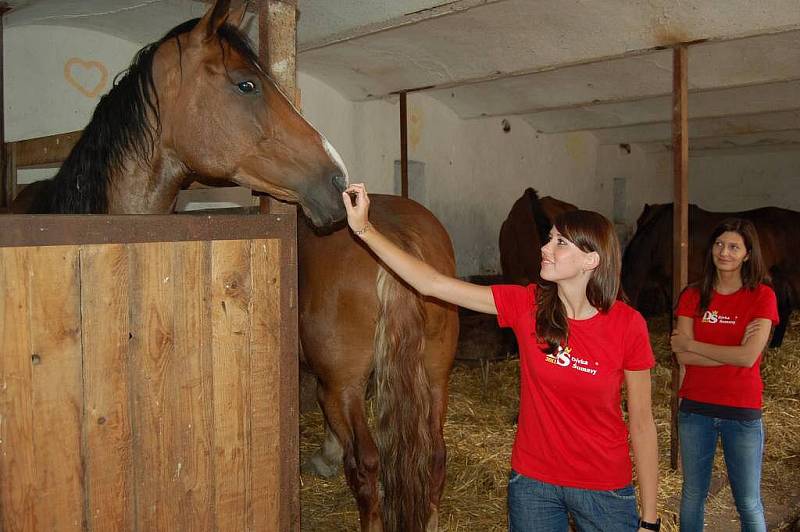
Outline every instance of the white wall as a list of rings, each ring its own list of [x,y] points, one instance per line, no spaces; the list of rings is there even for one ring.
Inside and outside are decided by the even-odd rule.
[[[6,141],[10,141],[78,130],[85,126],[101,95],[107,92],[115,75],[127,67],[140,45],[101,33],[56,26],[26,26],[7,28],[4,33],[4,56]],[[88,94],[82,93],[76,84],[85,90]]]
[[[764,150],[742,149],[744,150],[708,150],[690,158],[689,183],[690,201],[708,210],[717,211],[738,211],[767,206],[775,206],[800,211],[800,150]]]
[[[511,207],[527,187],[534,187],[543,195],[551,195],[608,214],[610,207],[610,191],[603,181],[594,178],[598,144],[591,134],[546,135],[537,133],[524,121],[509,117],[511,132],[502,132],[501,118],[461,120],[442,103],[423,94],[411,94],[408,98],[408,137],[409,159],[424,163],[426,205],[444,224],[454,242],[459,276],[500,272],[498,241],[500,227]],[[395,100],[354,103],[353,136],[357,148],[352,159],[346,160],[353,180],[365,182],[371,192],[396,193],[394,162],[400,158],[399,127],[399,102]],[[308,105],[309,98],[304,90],[305,114],[328,135],[323,114],[333,112],[328,105],[311,110]],[[335,145],[337,132],[334,128],[330,135]]]
[[[800,211],[800,150],[765,148],[748,148],[690,151],[689,166],[689,201],[707,210],[723,212],[739,211],[768,206],[776,206]],[[597,174],[601,180],[608,182],[616,177],[625,177],[628,181],[627,221],[631,230],[645,203],[665,203],[673,201],[672,153],[666,150],[646,152],[634,144],[630,153],[617,146],[602,146],[599,151]]]

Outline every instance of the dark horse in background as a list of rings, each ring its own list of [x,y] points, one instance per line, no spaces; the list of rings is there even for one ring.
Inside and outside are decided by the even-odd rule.
[[[502,272],[506,283],[524,285],[540,282],[541,246],[548,241],[548,236],[554,219],[563,212],[578,209],[575,205],[547,196],[540,198],[534,188],[528,188],[514,204],[500,230],[499,244]]]
[[[53,213],[167,214],[173,211],[179,189],[198,179],[208,184],[236,183],[297,204],[316,227],[326,227],[344,218],[341,192],[348,182],[345,167],[333,148],[299,113],[266,74],[242,32],[228,24],[230,1],[217,0],[204,17],[180,24],[160,40],[143,48],[109,93],[102,98],[78,142],[54,178],[27,187],[12,207],[12,212]],[[445,474],[445,449],[442,429],[447,403],[447,385],[459,329],[455,309],[421,298],[383,269],[345,230],[322,238],[300,226],[300,334],[305,362],[318,373],[320,403],[327,419],[328,435],[314,462],[328,473],[343,462],[346,477],[358,504],[362,529],[409,531],[435,529]],[[431,213],[408,199],[374,198],[373,221],[384,233],[449,276],[455,274],[452,246],[445,231]],[[377,378],[378,446],[373,440],[365,420],[364,389],[373,371]],[[379,474],[385,496],[381,499],[378,481]]]
[[[703,262],[703,252],[714,228],[723,220],[730,217],[744,218],[752,221],[758,232],[762,254],[778,299],[780,322],[773,335],[770,347],[777,347],[781,345],[792,309],[798,305],[800,294],[800,256],[795,249],[800,239],[800,212],[774,207],[767,207],[747,211],[718,213],[706,211],[694,205],[689,205],[689,283],[696,281],[701,277]],[[669,311],[672,306],[672,241],[673,237],[672,204],[646,205],[637,222],[637,229],[623,256],[622,277],[623,289],[633,305],[647,315]]]

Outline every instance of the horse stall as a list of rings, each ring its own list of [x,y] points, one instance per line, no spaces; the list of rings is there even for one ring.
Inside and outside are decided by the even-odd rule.
[[[0,218],[0,459],[0,530],[299,530],[297,382],[296,219],[293,214],[253,216],[7,216]]]

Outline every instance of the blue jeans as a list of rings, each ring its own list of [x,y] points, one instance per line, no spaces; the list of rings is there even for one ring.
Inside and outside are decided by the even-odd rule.
[[[637,532],[639,518],[637,510],[635,489],[631,485],[617,490],[595,490],[564,487],[546,483],[526,477],[512,470],[508,481],[509,532],[566,532],[568,528],[568,514],[572,514],[575,524],[580,532]]]
[[[680,532],[698,532],[703,530],[705,502],[708,494],[717,440],[721,437],[729,482],[739,515],[742,532],[765,532],[766,528],[763,505],[760,494],[760,485],[764,440],[763,426],[761,419],[749,421],[730,420],[679,411],[679,430],[681,454],[683,466],[683,484],[680,513]]]

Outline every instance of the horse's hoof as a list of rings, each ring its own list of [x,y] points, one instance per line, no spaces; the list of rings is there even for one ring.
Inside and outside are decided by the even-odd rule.
[[[303,472],[317,475],[326,478],[331,478],[339,474],[339,464],[330,464],[320,455],[314,454],[311,459],[304,463],[301,469]]]

